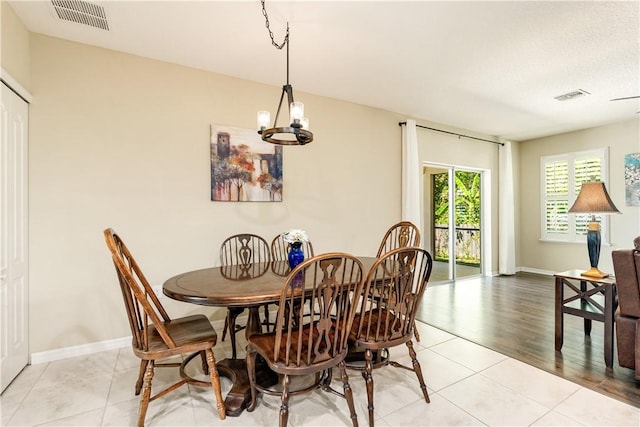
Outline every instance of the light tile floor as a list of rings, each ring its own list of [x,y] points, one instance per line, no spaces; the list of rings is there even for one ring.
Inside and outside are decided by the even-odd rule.
[[[431,404],[424,403],[415,375],[411,372],[389,366],[374,371],[376,426],[456,426],[479,425],[504,426],[640,426],[640,409],[633,407],[432,327],[419,323],[421,342],[415,345],[429,391]],[[140,363],[128,348],[36,365],[28,366],[0,397],[1,426],[135,426],[139,400],[132,392]],[[271,396],[260,397],[256,411],[220,421],[215,410],[213,393],[210,388],[186,386],[150,403],[146,419],[147,426],[273,426],[278,424],[279,398]],[[311,393],[291,397],[289,424],[293,426],[335,426],[350,425],[346,401],[335,395],[318,390]],[[364,381],[358,371],[349,371],[350,382],[354,391],[360,426],[368,424]],[[178,376],[176,369],[157,369],[153,387],[161,387]],[[392,350],[393,358],[402,363],[410,363],[406,348],[402,346]],[[231,355],[228,340],[216,346],[215,353],[218,360]],[[222,378],[224,396],[231,384]],[[334,379],[335,388],[341,389],[341,382]]]

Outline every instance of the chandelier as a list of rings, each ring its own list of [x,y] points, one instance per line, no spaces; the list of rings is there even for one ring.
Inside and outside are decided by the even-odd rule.
[[[287,59],[286,66],[286,83],[282,88],[282,92],[273,124],[270,128],[270,112],[262,110],[257,112],[258,133],[265,142],[281,145],[304,145],[313,141],[313,133],[308,130],[309,124],[308,120],[304,115],[304,103],[294,101],[293,89],[289,82],[289,27],[288,22],[285,38],[282,44],[277,44],[274,39],[274,35],[270,29],[268,17],[265,7],[265,0],[261,0],[262,6],[262,11],[266,21],[266,25],[273,45],[280,50],[286,45],[286,55]],[[279,128],[277,124],[285,94],[286,94],[289,108],[289,116],[290,124]]]

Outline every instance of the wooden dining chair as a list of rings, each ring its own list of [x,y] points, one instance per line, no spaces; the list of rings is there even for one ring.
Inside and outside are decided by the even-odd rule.
[[[113,230],[109,228],[104,230],[104,237],[113,259],[132,333],[132,345],[134,354],[141,359],[139,374],[135,387],[135,394],[140,396],[140,401],[137,424],[143,427],[149,403],[187,383],[211,386],[214,392],[218,414],[222,420],[226,417],[224,402],[222,398],[220,382],[213,351],[218,336],[206,316],[200,314],[171,319],[167,313],[127,247]],[[155,367],[179,367],[181,379],[177,382],[152,396],[151,390]],[[210,383],[199,381],[187,376],[184,370],[187,362],[197,355],[201,356],[204,370],[209,373]],[[158,363],[158,361],[172,357],[186,355],[192,353],[183,363]]]
[[[318,387],[345,397],[347,401],[353,426],[357,426],[357,417],[351,388],[349,384],[344,360],[347,354],[347,339],[353,320],[356,299],[361,292],[364,273],[362,263],[355,257],[342,253],[328,253],[304,260],[289,274],[282,288],[275,331],[249,336],[247,347],[247,367],[251,391],[251,401],[246,410],[253,411],[256,407],[258,391],[281,396],[279,427],[287,426],[290,395],[310,391]],[[282,391],[261,387],[256,380],[256,359],[259,354],[264,359],[271,370],[282,376]],[[290,376],[316,374],[316,383],[302,390],[290,391]],[[332,369],[338,365],[343,385],[343,394],[330,387]],[[301,305],[305,299],[310,299],[306,305],[312,313],[305,324],[303,310],[285,310],[287,306]]]
[[[426,402],[430,401],[420,365],[413,347],[412,339],[416,313],[427,285],[432,269],[432,258],[428,252],[419,248],[412,247],[395,249],[382,255],[372,266],[365,280],[363,289],[349,337],[350,345],[365,350],[365,361],[362,373],[367,389],[369,425],[374,426],[374,386],[372,374],[373,367],[380,367],[388,364],[414,371]],[[407,367],[389,359],[388,349],[406,343],[413,367]],[[373,359],[374,351],[378,356],[375,365]],[[380,357],[381,352],[387,353],[385,357]]]
[[[421,237],[418,227],[410,221],[401,221],[391,226],[385,234],[382,240],[377,253],[377,257],[381,256],[385,253],[397,248],[406,247],[419,247]],[[418,331],[414,324],[414,332],[416,340],[419,342],[420,338]]]
[[[254,263],[266,263],[270,262],[271,256],[269,245],[265,239],[257,235],[248,233],[243,233],[231,236],[224,240],[220,249],[220,258],[221,266],[238,265],[246,265]],[[243,325],[237,325],[237,318],[245,309],[241,307],[229,307],[227,311],[222,337],[223,342],[228,332],[231,339],[232,355],[233,359],[237,359],[236,334],[247,327]]]
[[[416,247],[420,245],[420,238],[421,238],[419,230],[416,225],[408,221],[401,221],[390,227],[385,234],[380,244],[377,254],[378,257],[391,250],[402,247]]]

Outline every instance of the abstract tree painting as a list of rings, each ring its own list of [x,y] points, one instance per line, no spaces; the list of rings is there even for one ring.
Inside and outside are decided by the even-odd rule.
[[[283,188],[282,171],[282,147],[264,142],[255,130],[212,124],[211,129],[210,154],[211,162],[211,201],[282,201]]]

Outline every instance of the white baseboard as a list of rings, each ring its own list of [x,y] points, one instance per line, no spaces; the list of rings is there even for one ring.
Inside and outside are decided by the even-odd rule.
[[[39,364],[74,357],[97,353],[105,351],[129,347],[132,345],[132,336],[119,338],[68,347],[35,353],[31,353],[30,358],[30,364]],[[220,337],[225,322],[219,320],[211,322]]]
[[[552,276],[556,273],[553,271],[544,270],[527,267],[520,267],[519,266],[518,271],[532,273],[543,275]]]
[[[30,358],[30,364],[36,364],[45,363],[62,359],[96,353],[131,346],[131,336],[98,342],[79,345],[41,352],[31,353]]]

